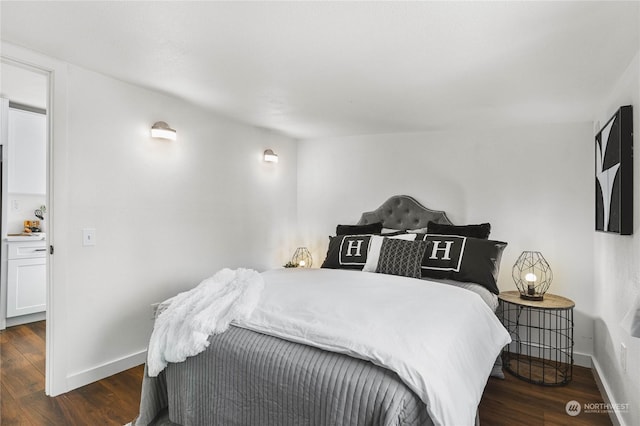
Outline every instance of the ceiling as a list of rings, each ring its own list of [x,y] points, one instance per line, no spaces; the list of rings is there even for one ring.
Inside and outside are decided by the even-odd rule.
[[[638,52],[640,19],[639,2],[148,2],[21,2],[1,1],[0,8],[1,39],[127,81],[179,97],[216,113],[302,139],[347,135],[413,132],[472,126],[499,126],[592,120],[595,107]]]

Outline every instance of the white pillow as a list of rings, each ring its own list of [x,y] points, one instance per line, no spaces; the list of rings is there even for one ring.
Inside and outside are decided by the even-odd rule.
[[[424,228],[414,229],[408,230],[405,232],[410,233],[428,233],[428,228],[426,227]]]
[[[398,229],[384,228],[381,231],[382,234],[393,233],[395,233],[399,231]]]
[[[392,236],[388,237],[376,236],[375,235],[371,237],[369,248],[367,256],[367,260],[362,270],[365,272],[374,272],[376,271],[379,259],[381,247],[384,238],[400,239],[412,241],[416,239],[416,234],[399,234],[401,235]]]

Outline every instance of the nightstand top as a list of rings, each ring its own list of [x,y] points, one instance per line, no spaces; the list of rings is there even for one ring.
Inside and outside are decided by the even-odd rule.
[[[542,301],[527,300],[520,297],[520,293],[517,291],[505,291],[507,292],[502,292],[497,296],[503,301],[524,306],[545,309],[569,309],[574,307],[575,303],[570,299],[557,295],[546,293]]]

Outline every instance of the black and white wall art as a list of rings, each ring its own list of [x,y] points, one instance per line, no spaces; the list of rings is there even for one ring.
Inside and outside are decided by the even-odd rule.
[[[596,231],[610,232],[625,235],[631,235],[633,231],[633,134],[632,117],[632,106],[622,106],[604,126],[596,136],[595,141],[595,207]]]

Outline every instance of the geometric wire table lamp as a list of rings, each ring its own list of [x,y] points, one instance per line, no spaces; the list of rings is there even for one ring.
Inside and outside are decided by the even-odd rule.
[[[300,247],[296,249],[290,262],[297,267],[306,268],[310,268],[313,262],[312,257],[309,251],[306,247]]]
[[[534,251],[523,251],[512,268],[512,276],[519,291],[521,299],[541,301],[549,288],[553,278],[553,275],[550,266],[540,252]]]

